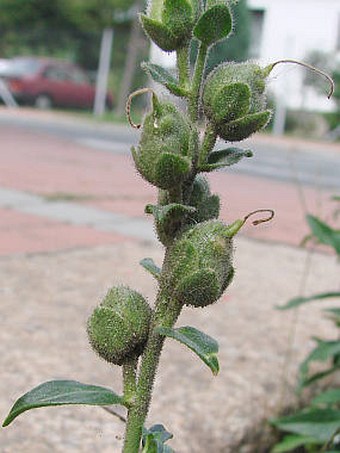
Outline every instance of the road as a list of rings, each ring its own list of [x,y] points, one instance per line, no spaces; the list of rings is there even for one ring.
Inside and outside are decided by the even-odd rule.
[[[294,183],[298,180],[302,184],[321,188],[336,192],[340,192],[340,145],[288,140],[275,140],[265,136],[255,137],[242,143],[243,147],[249,148],[254,151],[254,157],[250,159],[245,159],[235,167],[227,170],[228,171]],[[125,126],[97,123],[77,119],[69,120],[73,117],[64,117],[60,114],[55,115],[51,114],[43,115],[39,112],[32,112],[28,115],[24,114],[10,113],[6,110],[0,110],[0,125],[7,126],[11,125],[28,130],[72,141],[76,143],[99,151],[103,151],[115,154],[128,153],[131,145],[136,143],[138,139],[138,133],[134,130]],[[226,145],[222,142],[217,145],[221,148]]]

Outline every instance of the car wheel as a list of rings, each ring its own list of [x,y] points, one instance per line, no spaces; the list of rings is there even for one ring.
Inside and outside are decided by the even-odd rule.
[[[52,108],[53,107],[53,103],[51,97],[46,94],[39,94],[35,99],[34,105],[39,109],[44,110],[48,110]]]

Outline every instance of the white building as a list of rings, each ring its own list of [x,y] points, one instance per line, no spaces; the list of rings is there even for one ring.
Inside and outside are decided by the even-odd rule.
[[[336,59],[340,54],[340,0],[248,0],[248,5],[251,11],[253,24],[251,53],[253,57],[266,64],[284,58],[303,60],[313,51],[318,50],[331,55]],[[291,108],[302,108],[308,110],[332,110],[332,102],[328,101],[326,95],[329,88],[327,81],[325,81],[325,96],[318,95],[312,88],[303,86],[303,68],[281,65],[273,70],[270,87],[275,94],[284,98],[286,105]]]
[[[252,18],[252,34],[251,57],[264,65],[284,58],[304,60],[311,51],[317,50],[329,53],[335,58],[340,56],[340,0],[248,0],[248,4]],[[326,98],[329,88],[328,83],[325,79],[325,96],[318,95],[313,88],[303,86],[303,77],[306,70],[294,65],[278,65],[273,71],[270,81],[270,88],[273,93],[284,102],[288,108],[327,111],[333,108],[333,103]],[[151,60],[168,67],[173,67],[175,63],[175,55],[164,53],[154,46],[151,53]]]

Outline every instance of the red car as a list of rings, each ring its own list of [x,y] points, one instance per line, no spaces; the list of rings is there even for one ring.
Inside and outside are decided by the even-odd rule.
[[[54,59],[30,57],[17,57],[6,61],[9,61],[4,69],[0,71],[0,77],[6,81],[7,85],[15,99],[20,103],[34,105],[39,108],[43,109],[47,109],[53,106],[64,107],[84,108],[89,109],[93,107],[95,95],[95,88],[91,83],[86,73],[79,67],[69,62]],[[112,109],[112,97],[110,93],[106,94],[106,107]]]

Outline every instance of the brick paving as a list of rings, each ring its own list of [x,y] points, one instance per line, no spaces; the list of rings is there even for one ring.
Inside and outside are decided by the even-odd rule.
[[[46,197],[47,203],[56,200],[68,200],[83,205],[95,207],[101,210],[122,214],[131,218],[144,216],[144,204],[156,201],[156,191],[142,180],[136,173],[129,154],[116,155],[89,149],[66,140],[62,140],[16,128],[0,126],[1,141],[0,164],[0,187],[18,190]],[[304,219],[304,212],[298,187],[287,183],[238,174],[222,172],[208,176],[212,184],[212,189],[221,195],[222,206],[221,217],[227,221],[232,221],[256,209],[267,208],[276,210],[276,220],[270,224],[256,228],[247,226],[243,233],[251,237],[297,245],[307,231]],[[87,228],[77,231],[74,226],[64,226],[59,230],[58,239],[51,242],[51,250],[67,248],[87,245],[87,236],[89,246],[101,243],[111,243],[114,238],[110,235],[100,234]],[[303,188],[303,196],[309,212],[318,212],[329,213],[332,207],[329,199],[332,193],[311,188]],[[5,216],[1,216],[0,223],[2,234],[0,240],[0,250],[18,250],[18,245],[8,246],[11,237],[16,241],[15,235],[5,234],[6,228]],[[37,232],[36,237],[47,238],[46,245],[41,249],[46,250],[48,239],[57,236],[51,232],[49,237],[46,225],[43,234]],[[32,224],[27,230],[27,241],[32,244],[33,228]],[[24,227],[21,231],[21,244],[25,241],[26,233]],[[40,232],[42,223],[46,220],[37,219],[36,226]],[[49,224],[56,232],[57,224]],[[27,221],[32,223],[32,218],[28,216]],[[29,245],[26,250],[32,250]]]

